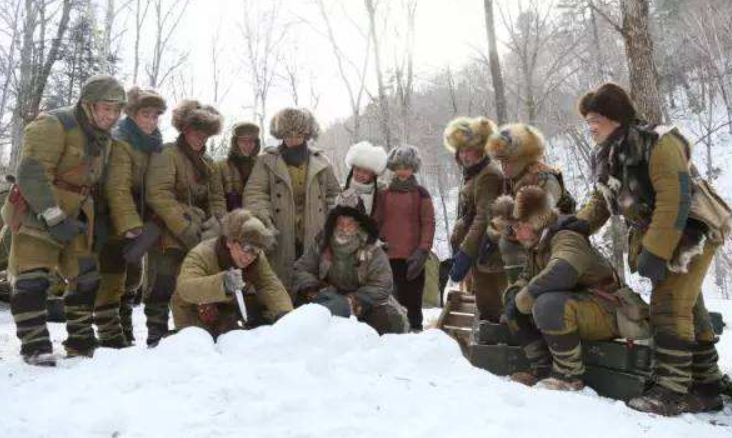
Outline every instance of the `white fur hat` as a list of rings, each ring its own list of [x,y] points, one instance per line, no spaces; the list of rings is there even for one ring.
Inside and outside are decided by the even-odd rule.
[[[347,167],[351,169],[355,166],[372,171],[378,176],[385,171],[387,163],[387,154],[383,147],[374,145],[367,141],[362,141],[351,146],[348,151],[345,159]]]

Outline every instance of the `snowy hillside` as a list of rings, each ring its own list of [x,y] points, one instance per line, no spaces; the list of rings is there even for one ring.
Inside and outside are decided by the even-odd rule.
[[[659,418],[632,411],[619,402],[598,397],[589,389],[575,395],[526,388],[470,366],[460,353],[458,346],[439,330],[429,330],[421,334],[379,337],[367,325],[330,316],[326,309],[313,305],[296,310],[272,327],[228,334],[216,345],[205,332],[193,328],[166,340],[156,349],[99,350],[94,360],[63,360],[58,369],[42,369],[25,366],[18,357],[13,325],[6,307],[0,309],[0,438],[62,437],[426,437],[588,437],[729,437],[732,432],[732,407],[717,415],[683,416],[675,419]],[[732,371],[732,333],[729,329],[722,345],[722,362],[727,372]],[[732,305],[727,301],[712,301],[709,308],[724,307],[728,320],[732,320]],[[58,352],[64,335],[62,325],[54,324],[52,333]],[[143,335],[141,312],[135,314],[139,340]]]

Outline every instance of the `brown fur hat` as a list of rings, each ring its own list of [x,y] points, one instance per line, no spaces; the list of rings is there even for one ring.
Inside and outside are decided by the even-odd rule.
[[[522,188],[517,193],[514,207],[513,216],[514,220],[522,222],[527,222],[531,224],[534,230],[540,231],[556,221],[558,214],[552,207],[550,203],[549,197],[543,189],[534,185],[530,185]]]
[[[140,110],[144,108],[157,108],[162,115],[167,109],[166,100],[154,90],[146,89],[145,90],[141,89],[137,86],[134,86],[127,91],[127,103],[124,110],[127,115],[131,117],[135,115]]]
[[[490,119],[483,117],[472,118],[468,117],[459,117],[449,122],[444,131],[444,145],[449,152],[455,154],[460,150],[464,148],[470,148],[483,150],[484,146],[490,135],[494,133],[497,129],[496,124]]]
[[[513,214],[515,203],[513,197],[509,195],[502,195],[496,199],[491,206],[491,210],[492,216],[488,231],[490,237],[496,241],[501,237],[499,236],[506,234],[509,228],[514,223]]]
[[[222,222],[223,235],[227,240],[231,240],[252,245],[266,251],[272,247],[275,241],[275,235],[273,231],[265,225],[265,221],[261,220],[249,210],[245,209],[237,209],[228,213],[223,217]]]
[[[317,139],[320,133],[320,127],[311,112],[306,109],[300,108],[285,108],[274,115],[271,120],[270,125],[270,134],[277,139],[282,140],[289,135],[294,134],[301,134],[305,136],[306,140],[313,139]]]
[[[522,160],[531,161],[537,161],[541,159],[544,153],[545,147],[545,141],[543,136],[539,130],[534,127],[527,124],[519,123],[503,125],[499,131],[492,134],[489,138],[485,145],[486,152],[495,160],[504,161]]]
[[[628,125],[636,119],[637,113],[634,105],[628,93],[620,86],[612,82],[608,82],[601,85],[594,90],[586,93],[579,101],[578,106],[578,110],[582,117],[586,117],[589,112],[597,113],[624,125]]]
[[[237,137],[250,136],[255,138],[259,138],[260,132],[259,126],[253,123],[249,122],[241,122],[234,125],[232,129],[232,137],[236,138]]]
[[[176,130],[182,133],[186,128],[190,128],[208,133],[210,135],[216,135],[220,133],[222,127],[223,119],[222,115],[213,107],[209,105],[204,105],[195,100],[182,100],[173,111],[172,123]]]

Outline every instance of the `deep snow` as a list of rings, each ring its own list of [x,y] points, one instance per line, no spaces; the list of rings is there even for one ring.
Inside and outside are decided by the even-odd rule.
[[[63,360],[57,369],[30,368],[19,360],[12,321],[6,307],[0,309],[0,438],[60,437],[377,437],[543,437],[729,437],[732,432],[732,407],[717,415],[687,415],[673,419],[654,417],[629,410],[622,403],[598,397],[589,389],[575,395],[527,388],[470,366],[460,353],[458,345],[440,331],[427,329],[423,334],[379,337],[368,326],[346,319],[334,318],[323,308],[311,304],[288,315],[274,326],[227,334],[216,345],[202,330],[190,329],[169,338],[153,351],[138,347],[120,351],[100,349],[94,359]],[[732,372],[732,335],[729,328],[720,348],[725,371]],[[732,322],[732,302],[710,300],[709,308],[723,310]],[[65,332],[62,325],[52,324],[52,335],[58,353]],[[144,322],[138,308],[135,313],[138,340],[144,336]]]

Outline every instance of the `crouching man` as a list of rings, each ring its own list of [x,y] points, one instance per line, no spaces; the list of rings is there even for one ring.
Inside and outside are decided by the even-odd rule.
[[[336,207],[328,215],[324,230],[316,240],[316,245],[309,247],[295,265],[294,280],[294,290],[299,302],[314,302],[324,305],[336,316],[348,317],[353,315],[373,328],[380,334],[391,333],[405,333],[409,327],[405,312],[393,296],[393,279],[388,257],[378,241],[378,229],[375,221],[366,214],[362,201],[356,192],[349,189],[339,196]]]
[[[247,327],[255,326],[274,322],[294,307],[286,290],[270,266],[264,252],[274,243],[274,234],[248,210],[238,209],[227,214],[223,220],[223,236],[201,242],[189,252],[183,262],[171,304],[174,321],[177,330],[192,326],[204,328],[215,338],[228,331],[239,328],[240,313],[235,294],[242,289],[246,308]]]
[[[523,277],[507,289],[504,299],[509,328],[515,333],[531,364],[531,371],[515,373],[511,379],[531,386],[537,383],[544,388],[574,391],[584,388],[581,340],[596,341],[618,338],[641,339],[650,337],[647,306],[639,296],[620,282],[611,264],[592,248],[586,236],[567,230],[552,233],[552,227],[558,220],[558,213],[552,208],[547,193],[537,186],[527,186],[517,193],[513,213],[515,237],[529,253]]]

